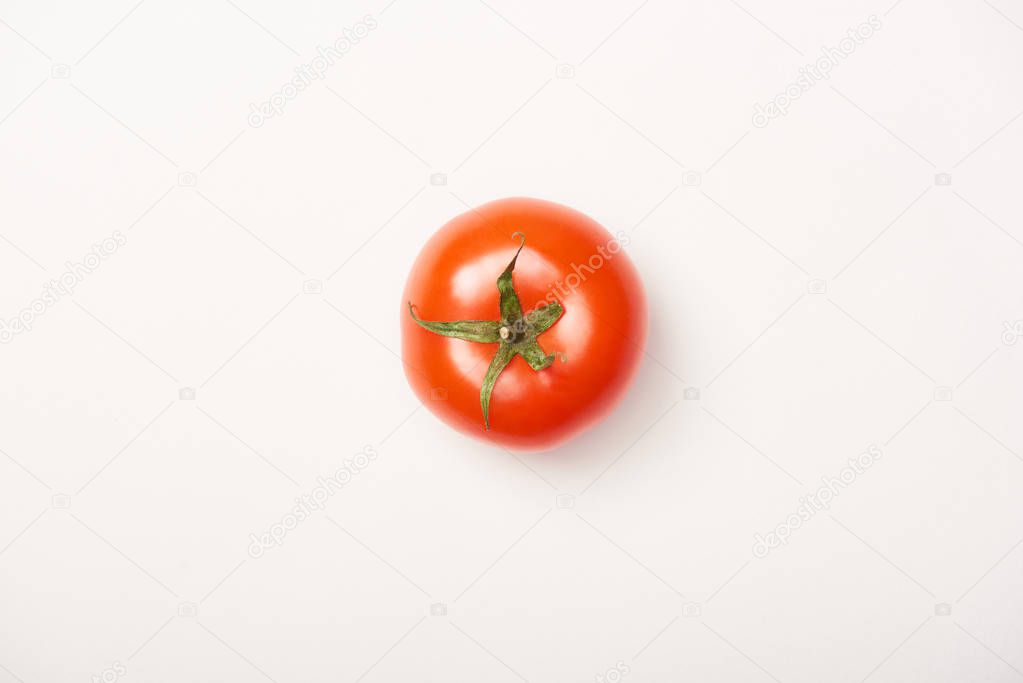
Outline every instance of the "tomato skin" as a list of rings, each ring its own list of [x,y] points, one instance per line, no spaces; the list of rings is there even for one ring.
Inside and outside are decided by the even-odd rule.
[[[647,308],[640,277],[624,251],[625,236],[619,241],[592,219],[568,207],[537,199],[511,198],[494,201],[455,217],[436,232],[424,246],[410,272],[401,304],[402,357],[408,382],[421,401],[444,422],[468,435],[518,451],[545,451],[554,448],[602,419],[622,397],[637,369],[646,342]],[[566,309],[560,319],[537,339],[545,352],[565,355],[545,370],[533,371],[522,357],[515,357],[498,377],[490,402],[490,429],[485,431],[480,403],[480,386],[499,344],[477,343],[437,335],[415,324],[406,305],[411,301],[421,319],[435,321],[500,319],[497,280],[520,244],[516,232],[525,236],[525,247],[516,262],[513,279],[524,312],[555,298]]]

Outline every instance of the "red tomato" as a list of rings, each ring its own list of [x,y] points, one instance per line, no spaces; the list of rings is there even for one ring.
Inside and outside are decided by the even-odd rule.
[[[442,420],[462,432],[515,450],[538,451],[551,449],[602,419],[623,395],[634,374],[644,347],[647,324],[646,301],[638,274],[622,248],[629,240],[622,232],[616,238],[587,216],[561,205],[535,199],[513,198],[491,202],[454,218],[434,234],[418,256],[407,281],[401,308],[402,355],[409,383],[422,402]]]

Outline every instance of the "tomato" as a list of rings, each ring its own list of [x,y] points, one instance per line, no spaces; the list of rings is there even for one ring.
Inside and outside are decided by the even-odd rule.
[[[512,198],[493,201],[454,218],[433,235],[417,258],[408,277],[401,307],[402,357],[408,382],[421,401],[436,415],[459,431],[513,450],[548,451],[601,420],[622,397],[636,371],[645,343],[648,313],[639,274],[623,250],[629,239],[623,232],[614,237],[595,221],[565,206],[534,199]]]

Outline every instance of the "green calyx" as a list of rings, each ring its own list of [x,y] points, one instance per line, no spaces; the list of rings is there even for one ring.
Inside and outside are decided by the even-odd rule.
[[[499,304],[501,319],[497,321],[467,320],[444,322],[424,321],[417,316],[412,303],[408,304],[411,317],[421,327],[436,334],[478,343],[498,343],[499,347],[485,375],[480,391],[480,400],[485,427],[489,431],[489,408],[491,396],[498,377],[516,355],[521,356],[534,371],[541,371],[551,366],[558,354],[546,354],[536,338],[548,329],[560,318],[564,311],[563,305],[556,301],[531,311],[524,315],[513,282],[512,274],[517,260],[525,244],[525,236],[520,233],[514,234],[521,239],[520,245],[513,258],[497,280],[497,286],[500,296]]]

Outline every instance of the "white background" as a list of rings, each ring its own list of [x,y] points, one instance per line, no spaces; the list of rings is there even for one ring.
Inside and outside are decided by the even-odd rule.
[[[128,242],[0,349],[0,681],[261,681],[593,681],[620,665],[626,681],[1020,681],[1023,677],[1023,351],[1012,326],[1023,318],[1023,80],[1023,8],[1012,0],[832,2],[563,2],[474,0],[319,3],[240,0],[68,3],[0,2],[0,318],[13,319],[95,244],[121,230]],[[407,387],[397,355],[400,288],[417,251],[434,229],[471,206],[513,194],[561,201],[632,237],[628,250],[644,277],[652,315],[648,354],[627,399],[606,422],[556,453],[516,457],[457,435],[422,408]],[[247,553],[251,534],[263,534],[329,474],[368,445],[380,456],[258,560]],[[377,27],[261,127],[249,126],[250,104],[267,101],[306,63],[369,14]],[[884,455],[764,558],[753,557],[754,534],[775,530],[812,493],[873,443]],[[872,14],[882,27],[764,128],[752,126],[751,115]]]

